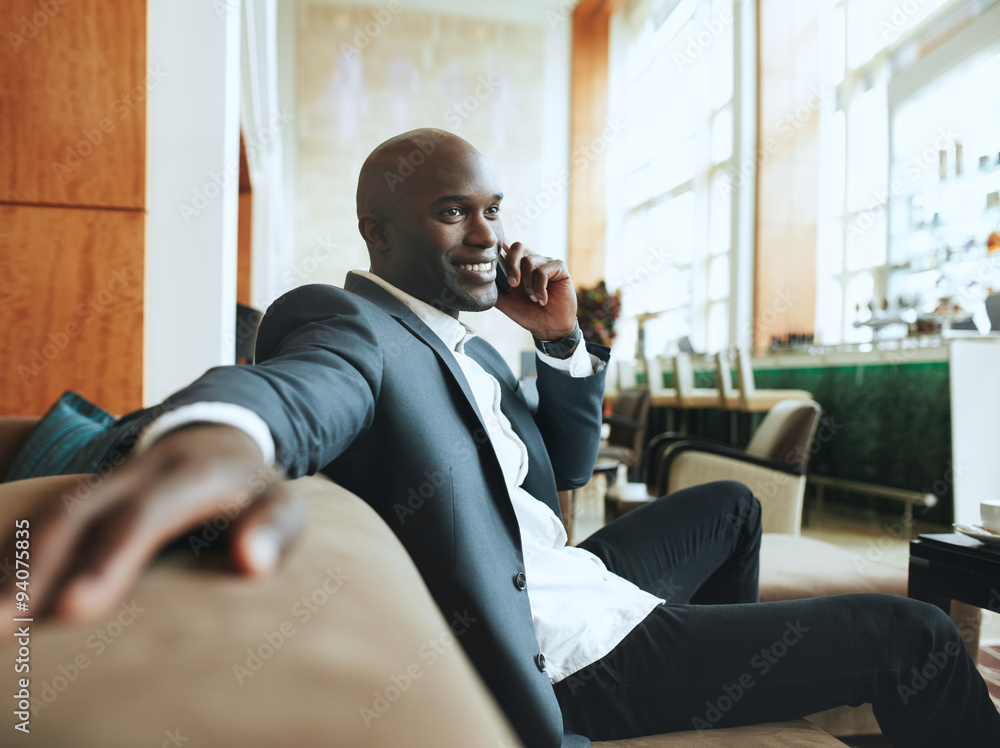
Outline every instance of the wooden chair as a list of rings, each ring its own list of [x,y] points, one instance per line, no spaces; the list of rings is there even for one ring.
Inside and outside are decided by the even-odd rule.
[[[604,420],[610,425],[610,432],[607,440],[602,442],[598,455],[598,462],[612,460],[630,467],[638,467],[642,460],[650,403],[650,390],[643,388],[629,388],[620,392],[615,402],[613,413]]]
[[[729,358],[726,352],[721,351],[714,356],[716,376],[716,386],[719,392],[721,408],[728,411],[740,411],[740,406],[739,390],[733,384],[731,369],[729,363]]]
[[[802,390],[761,390],[756,388],[750,356],[745,348],[736,347],[737,387],[733,386],[728,352],[720,352],[715,356],[716,380],[723,409],[737,415],[737,443],[746,443],[751,432],[753,414],[767,413],[776,403],[787,399],[812,400],[812,394]]]
[[[804,390],[782,389],[756,389],[755,381],[749,353],[745,348],[737,347],[737,373],[739,404],[739,409],[744,412],[751,413],[762,413],[767,412],[778,402],[789,399],[812,400],[812,394]]]
[[[694,372],[690,354],[681,351],[674,358],[673,364],[675,379],[675,384],[678,394],[680,407],[686,409],[719,408],[722,402],[719,390],[710,388],[695,388]]]

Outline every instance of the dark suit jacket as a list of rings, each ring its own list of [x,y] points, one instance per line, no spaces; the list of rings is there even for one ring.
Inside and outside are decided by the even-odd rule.
[[[258,334],[255,366],[216,368],[166,402],[169,407],[201,401],[234,402],[256,411],[270,426],[280,462],[291,478],[320,471],[368,502],[389,524],[410,553],[446,619],[461,622],[459,640],[526,745],[551,748],[563,742],[561,714],[550,683],[536,663],[538,648],[526,593],[514,581],[524,567],[518,527],[501,469],[464,375],[439,338],[404,305],[370,280],[349,274],[345,290],[321,284],[298,288],[278,300],[265,315]],[[527,448],[531,466],[522,487],[559,514],[557,491],[582,486],[589,480],[599,444],[604,374],[575,379],[542,365],[538,368],[538,411],[530,412],[514,376],[495,349],[477,337],[466,344],[466,351],[500,382],[503,411]],[[607,361],[608,348],[588,345],[591,352]]]

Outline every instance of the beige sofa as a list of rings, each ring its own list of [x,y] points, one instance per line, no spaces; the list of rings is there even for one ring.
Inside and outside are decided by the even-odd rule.
[[[126,601],[96,622],[78,625],[30,624],[30,694],[34,703],[28,736],[17,735],[17,744],[58,747],[211,746],[436,746],[512,746],[520,743],[461,650],[401,545],[380,518],[361,500],[322,478],[307,478],[293,484],[306,500],[310,517],[305,532],[276,576],[252,583],[224,570],[217,561],[178,549],[158,558]],[[649,748],[656,746],[843,746],[828,734],[804,722],[679,734],[597,744]],[[76,484],[72,476],[0,484],[0,527],[9,528],[44,493],[70,491]],[[0,643],[0,688],[10,696],[19,692],[14,665],[20,645],[9,639]],[[5,735],[13,735],[12,698],[3,718]],[[0,455],[6,439],[0,432]]]

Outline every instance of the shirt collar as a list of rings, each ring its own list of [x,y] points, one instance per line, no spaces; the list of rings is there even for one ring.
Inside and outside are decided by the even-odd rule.
[[[448,349],[458,353],[464,353],[464,346],[466,342],[477,335],[474,330],[453,317],[423,301],[401,290],[382,278],[368,271],[355,269],[354,273],[365,278],[378,285],[396,298],[408,308],[438,336]]]

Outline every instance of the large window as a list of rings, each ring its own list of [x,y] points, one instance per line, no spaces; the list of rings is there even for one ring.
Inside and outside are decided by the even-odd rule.
[[[895,271],[910,268],[910,251],[902,251],[903,232],[890,230],[901,221],[922,229],[923,217],[913,218],[911,206],[923,199],[924,183],[939,182],[940,158],[955,158],[954,144],[941,141],[945,123],[962,123],[963,129],[982,129],[994,123],[980,116],[965,120],[958,108],[944,104],[944,98],[902,127],[903,108],[891,109],[890,90],[960,27],[969,25],[989,2],[962,0],[924,0],[908,3],[891,0],[828,0],[823,25],[827,53],[824,79],[837,93],[824,112],[821,154],[823,195],[820,213],[817,271],[817,341],[827,344],[870,342],[878,333],[873,317],[887,319],[895,313],[912,314],[937,307],[934,287],[938,280],[932,277],[922,299],[895,288]],[[994,95],[970,89],[964,95],[995,101]]]
[[[645,357],[661,355],[677,339],[687,335],[697,351],[718,351],[733,342],[734,210],[736,203],[732,178],[738,105],[735,51],[739,46],[741,17],[752,3],[727,0],[634,0],[625,3],[612,19],[610,57],[610,115],[624,124],[627,136],[618,140],[610,151],[606,275],[610,287],[623,289],[622,336],[617,349],[630,356],[640,318],[645,324]]]

